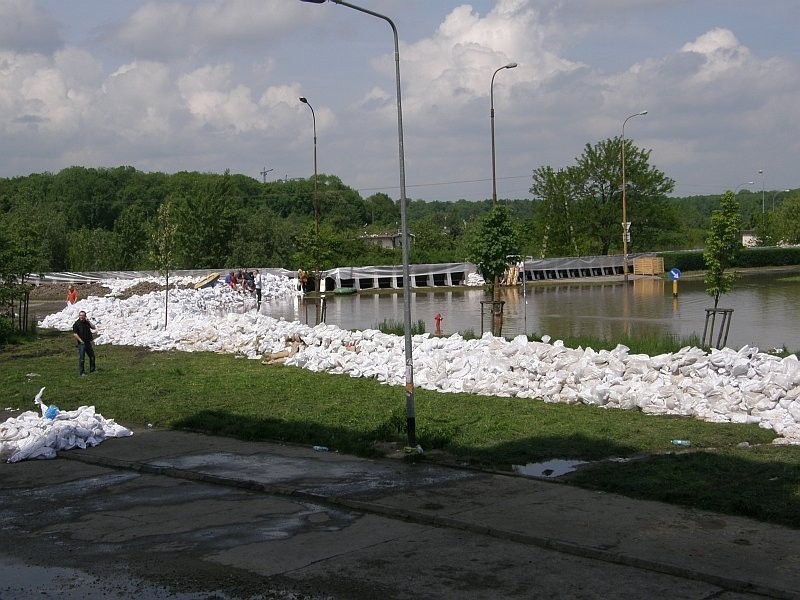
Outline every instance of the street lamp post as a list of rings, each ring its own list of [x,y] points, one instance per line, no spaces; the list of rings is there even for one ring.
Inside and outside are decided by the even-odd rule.
[[[491,140],[492,178],[492,207],[494,208],[497,203],[496,178],[495,143],[494,112],[493,93],[493,86],[495,77],[500,70],[516,68],[517,62],[511,62],[495,70],[492,76],[490,86],[490,118]],[[495,335],[499,335],[500,326],[497,322],[497,303],[500,299],[499,288],[499,275],[495,273],[493,283],[493,307],[492,305],[494,331]]]
[[[762,215],[765,214],[765,177],[763,169],[759,169],[757,174],[761,175],[762,181]]]
[[[518,66],[516,62],[511,62],[495,70],[491,78],[490,91],[490,113],[491,135],[492,170],[492,181],[493,185],[492,192],[492,202],[494,207],[497,202],[496,179],[495,145],[495,138],[494,117],[495,115],[493,99],[493,86],[495,77],[500,70],[516,68]]]
[[[624,120],[622,125],[621,146],[621,167],[622,189],[622,231],[623,253],[623,274],[624,282],[628,284],[628,253],[627,248],[629,229],[627,218],[626,183],[625,174],[625,126],[628,120],[634,117],[648,114],[648,110],[644,110],[637,113],[630,115]]]
[[[317,191],[317,139],[314,109],[305,96],[298,99],[310,108],[312,116],[313,134],[314,181],[313,201],[314,219],[315,249],[315,262],[318,263],[318,254],[319,250],[318,245],[319,221],[319,213]],[[319,264],[315,264],[315,276],[314,287],[315,291],[319,291],[320,287],[319,280],[320,271]]]
[[[407,223],[407,206],[405,174],[402,118],[401,87],[398,32],[394,23],[389,17],[365,8],[340,0],[329,0],[332,2],[378,18],[387,22],[392,29],[394,41],[396,81],[396,99],[399,149],[400,197],[402,243],[404,324],[405,350],[405,389],[407,424],[407,438],[409,447],[416,447],[415,401],[414,396],[413,365],[413,350],[412,346],[410,296],[409,237]],[[323,4],[328,0],[300,0],[304,2]]]
[[[741,183],[734,188],[734,195],[737,194],[739,189],[746,185],[752,185],[756,182],[752,181],[749,181]]]

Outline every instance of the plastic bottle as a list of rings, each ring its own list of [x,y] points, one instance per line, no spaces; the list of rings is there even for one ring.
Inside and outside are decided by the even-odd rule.
[[[330,449],[327,448],[329,447],[316,445],[312,447],[313,450],[319,452],[326,452]]]
[[[672,445],[678,446],[687,447],[691,446],[691,442],[689,440],[681,439],[675,439],[671,440]]]

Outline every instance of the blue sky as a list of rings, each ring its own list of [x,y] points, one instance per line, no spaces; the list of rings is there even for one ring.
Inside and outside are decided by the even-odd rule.
[[[795,29],[800,20],[798,0],[494,0],[363,0],[353,3],[391,17],[399,32],[407,196],[429,200],[484,199],[491,195],[490,82],[494,70],[514,60],[520,66],[497,73],[494,88],[498,198],[528,198],[531,172],[544,164],[559,169],[573,164],[586,145],[619,135],[625,117],[645,109],[649,114],[628,121],[625,133],[637,146],[652,151],[651,162],[676,181],[675,195],[713,194],[738,187],[773,190],[799,187],[800,47]],[[313,175],[313,115],[297,98],[305,95],[315,110],[319,172],[334,174],[366,196],[377,191],[399,197],[398,147],[392,34],[386,22],[333,3],[314,4],[291,0],[197,0],[146,2],[135,0],[0,0],[0,176],[10,177],[80,165],[90,167],[129,165],[145,171],[233,171],[261,179],[261,170],[270,169],[267,179],[305,177]]]

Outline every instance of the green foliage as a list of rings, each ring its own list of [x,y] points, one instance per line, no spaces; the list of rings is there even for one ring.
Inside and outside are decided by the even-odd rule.
[[[166,286],[164,292],[164,324],[166,329],[168,317],[169,274],[175,267],[175,241],[177,229],[177,224],[175,219],[174,200],[169,196],[166,201],[159,207],[156,220],[156,224],[152,232],[152,242],[151,255],[153,262],[161,275],[165,280]]]
[[[119,244],[119,264],[114,268],[118,270],[134,270],[147,263],[150,257],[151,239],[150,231],[152,217],[146,207],[138,203],[134,203],[125,207],[116,221],[113,230],[117,237]]]
[[[706,246],[703,254],[706,267],[705,282],[706,290],[714,299],[714,309],[718,306],[720,295],[728,292],[732,289],[735,276],[728,271],[735,263],[741,249],[740,234],[741,217],[738,203],[733,192],[728,191],[723,196],[719,209],[712,213],[710,230],[706,242]]]
[[[568,256],[598,254],[603,255],[622,251],[622,216],[621,165],[622,139],[618,137],[601,141],[593,146],[588,144],[574,166],[559,170],[544,166],[534,171],[531,193],[537,199],[535,235],[542,241],[539,256]],[[628,246],[631,251],[653,250],[676,246],[681,238],[681,224],[678,212],[667,196],[674,187],[674,181],[649,163],[650,152],[639,149],[625,139],[627,220],[631,221],[631,241]]]
[[[693,251],[660,252],[656,255],[663,258],[665,270],[669,271],[673,268],[677,268],[683,272],[694,271],[701,271],[705,269],[705,265],[703,252],[699,250]]]
[[[738,253],[735,262],[733,266],[744,268],[753,268],[769,266],[781,266],[796,265],[800,264],[800,247],[777,247],[763,248],[758,247],[754,248],[742,248]]]
[[[800,247],[772,247],[768,248],[756,247],[752,248],[742,247],[737,252],[731,267],[746,268],[754,268],[772,266],[787,266],[800,264]],[[676,267],[683,271],[704,271],[706,267],[703,251],[668,252],[656,253],[664,259],[665,271]]]
[[[577,172],[575,168],[555,171],[549,166],[540,168],[534,171],[531,193],[542,200],[538,206],[537,215],[534,226],[535,238],[541,241],[541,245],[532,254],[543,258],[550,256],[577,256],[589,254],[589,239],[579,238],[583,228],[579,226],[579,219],[577,213],[580,209],[580,201],[576,187],[576,178]]]
[[[231,176],[227,172],[222,178],[208,176],[195,183],[194,188],[189,194],[176,196],[176,222],[177,226],[176,245],[177,265],[182,268],[212,268],[222,266],[235,266],[230,264],[230,244],[237,231],[237,217],[234,205],[234,190]]]
[[[377,193],[368,197],[365,202],[369,212],[370,218],[369,222],[371,226],[385,227],[398,224],[401,218],[399,205],[392,200],[386,193]]]
[[[317,249],[308,244],[308,229],[314,221],[314,178],[277,180],[263,183],[246,175],[181,172],[172,174],[139,172],[130,167],[100,168],[71,167],[56,173],[43,173],[0,180],[0,236],[6,237],[3,266],[24,256],[27,272],[153,269],[149,232],[156,226],[157,210],[167,197],[174,199],[177,228],[175,246],[176,268],[264,266],[308,269],[318,259],[328,267],[401,264],[400,249],[385,249],[362,240],[363,233],[384,233],[400,229],[399,203],[381,192],[364,199],[333,175],[317,175],[318,220],[326,247]],[[528,256],[568,256],[621,252],[620,139],[612,139],[587,148],[576,164],[560,171],[546,166],[533,170],[533,199],[501,199],[520,244],[513,253]],[[702,248],[719,195],[666,199],[672,181],[648,165],[649,155],[626,141],[627,202],[632,223],[631,252]],[[413,239],[408,256],[413,263],[461,262],[469,259],[482,234],[482,218],[492,210],[492,200],[449,202],[417,199],[408,201],[408,227]],[[762,213],[762,193],[743,190],[738,193],[744,227],[755,228],[762,246],[771,242],[796,240],[800,229],[797,193],[765,192],[767,213]],[[23,252],[8,251],[10,242]]]
[[[470,259],[487,282],[503,275],[509,262],[508,256],[518,254],[519,243],[507,209],[499,203],[487,214],[481,218],[478,232],[470,249]]]
[[[796,193],[782,201],[776,213],[774,221],[775,225],[774,238],[782,243],[789,244],[800,244],[800,194]]]

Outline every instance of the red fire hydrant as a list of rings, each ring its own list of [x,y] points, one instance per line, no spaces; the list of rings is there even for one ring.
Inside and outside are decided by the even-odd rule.
[[[442,334],[441,327],[442,317],[440,313],[437,313],[434,318],[435,322],[435,333],[436,335],[440,335]]]

